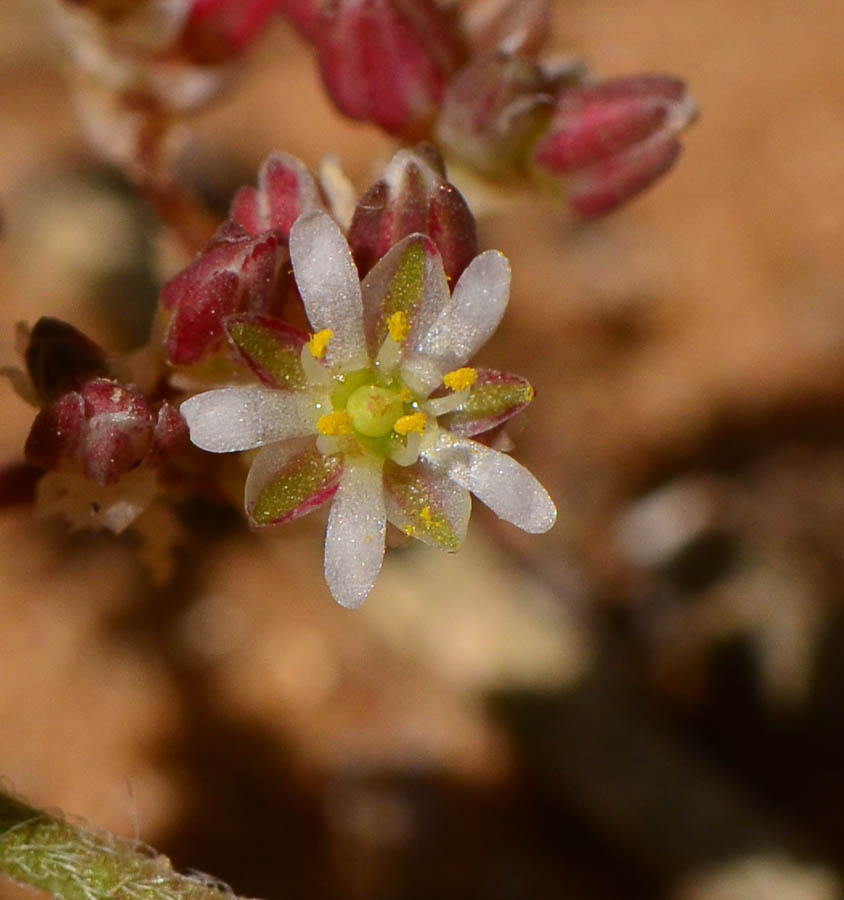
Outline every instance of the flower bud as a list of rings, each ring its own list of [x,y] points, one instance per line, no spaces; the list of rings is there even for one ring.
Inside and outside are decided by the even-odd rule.
[[[173,313],[167,331],[165,342],[168,357],[175,365],[192,365],[225,343],[223,323],[228,316],[242,312],[272,312],[286,293],[284,267],[289,256],[280,235],[271,231],[255,237],[235,222],[225,222],[208,246],[194,262],[164,285],[160,295],[160,303]]]
[[[107,374],[106,354],[100,346],[74,327],[60,320],[49,317],[41,317],[30,331],[23,351],[26,368],[37,397],[43,402],[49,402],[95,375]]]
[[[349,243],[361,277],[396,244],[408,235],[417,232],[427,234],[435,243],[441,255],[446,274],[453,284],[478,252],[475,222],[467,203],[457,189],[447,181],[443,164],[431,146],[423,144],[412,150],[402,150],[395,154],[382,178],[361,197],[354,214],[349,233]]]
[[[568,176],[571,204],[580,216],[595,217],[611,211],[644,189],[672,166],[681,149],[676,137],[696,116],[696,107],[683,82],[666,76],[645,75],[623,77],[595,85],[564,90],[558,97],[548,130],[534,149],[534,162],[540,170],[558,176]]]
[[[464,59],[465,53],[462,39],[453,17],[431,0],[333,0],[324,6],[311,38],[317,49],[322,76],[327,90],[340,110],[351,118],[374,122],[390,133],[410,138],[424,134],[434,117],[449,79]]]
[[[151,445],[153,434],[153,418],[144,396],[136,389],[105,378],[94,378],[84,384],[79,390],[66,393],[40,411],[34,422],[25,446],[27,462],[49,470],[81,473],[100,485],[112,484],[141,462]]]

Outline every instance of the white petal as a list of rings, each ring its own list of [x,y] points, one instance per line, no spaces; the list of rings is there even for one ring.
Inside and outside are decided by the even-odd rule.
[[[433,466],[443,471],[456,482],[470,491],[501,518],[514,524],[526,532],[541,533],[551,528],[556,518],[556,508],[548,493],[529,471],[507,455],[474,441],[454,437],[443,432],[435,446],[421,454]]]
[[[289,241],[291,260],[296,280],[311,326],[315,332],[330,328],[334,335],[328,347],[327,359],[330,364],[352,369],[365,366],[368,362],[363,327],[363,312],[359,276],[346,240],[336,223],[326,214],[317,209],[299,216],[291,231]]]
[[[326,580],[333,596],[343,607],[358,608],[370,593],[381,567],[384,553],[386,524],[381,467],[370,460],[355,461],[347,460],[340,486],[331,506],[326,536],[324,569]]]
[[[455,287],[450,302],[440,314],[428,332],[407,355],[403,368],[416,388],[429,392],[441,381],[443,374],[465,364],[495,331],[506,309],[510,286],[510,264],[500,252],[492,250],[477,256],[464,271]]]
[[[312,397],[307,393],[281,391],[255,386],[220,388],[196,395],[181,403],[180,410],[189,425],[191,441],[201,449],[212,452],[229,452],[250,449],[274,442],[315,433],[318,415]]]

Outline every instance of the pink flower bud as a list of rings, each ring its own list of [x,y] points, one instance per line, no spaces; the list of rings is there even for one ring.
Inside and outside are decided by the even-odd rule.
[[[331,0],[324,6],[311,38],[316,47],[325,86],[340,110],[351,118],[374,122],[390,133],[410,137],[423,135],[434,117],[448,80],[461,63],[465,55],[462,38],[454,18],[431,0]]]
[[[226,222],[219,230],[208,246],[194,262],[164,285],[160,297],[162,305],[173,312],[165,339],[169,360],[178,365],[189,365],[197,362],[208,353],[218,349],[225,343],[223,323],[228,316],[242,312],[271,312],[279,306],[286,291],[286,274],[287,250],[278,233],[272,231],[255,237],[234,222]]]
[[[683,82],[666,76],[645,75],[623,77],[592,86],[565,90],[559,95],[548,130],[535,147],[534,160],[539,169],[558,175],[568,175],[572,206],[581,216],[592,217],[609,212],[644,189],[672,166],[681,149],[676,137],[696,116],[696,107]]]
[[[478,251],[475,222],[467,203],[457,189],[447,181],[443,163],[432,147],[423,144],[412,150],[400,150],[392,159],[383,177],[361,197],[354,214],[349,233],[349,241],[361,278],[398,242],[408,235],[417,232],[428,234],[440,252],[447,277],[454,283]]]
[[[105,378],[94,378],[84,384],[79,391],[68,392],[40,411],[34,422],[25,447],[26,460],[30,463],[52,471],[80,472],[99,485],[112,484],[141,462],[150,448],[153,436],[153,417],[144,396],[136,389]]]

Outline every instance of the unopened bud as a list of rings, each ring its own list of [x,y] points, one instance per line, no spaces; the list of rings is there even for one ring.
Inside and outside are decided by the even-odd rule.
[[[548,130],[535,147],[534,162],[544,172],[568,177],[572,206],[581,216],[594,217],[609,212],[644,189],[672,166],[681,149],[676,137],[696,116],[696,107],[683,82],[666,76],[645,75],[619,78],[596,85],[565,90],[559,95]]]
[[[40,411],[34,422],[25,447],[26,460],[30,463],[52,471],[80,472],[99,485],[113,484],[142,461],[150,447],[153,434],[153,421],[149,407],[143,395],[136,389],[105,378],[94,378],[84,384],[79,390],[66,393]]]
[[[454,17],[431,0],[334,0],[323,7],[311,38],[316,47],[324,83],[331,97],[343,113],[355,119],[374,122],[390,133],[411,138],[425,133],[435,115],[449,79],[463,61],[465,54],[462,37]]]
[[[441,256],[446,274],[454,283],[478,251],[475,221],[463,196],[447,179],[442,161],[430,145],[420,145],[415,149],[398,151],[389,164],[383,177],[361,197],[354,214],[349,233],[349,243],[362,278],[399,240],[413,233],[424,233],[434,241]]]
[[[107,374],[106,355],[101,347],[77,329],[61,320],[49,317],[41,317],[29,333],[28,340],[24,349],[24,358],[27,371],[38,398],[46,403],[95,375]]]
[[[191,365],[224,344],[223,322],[228,316],[242,312],[271,312],[284,294],[283,268],[288,258],[286,247],[274,231],[255,237],[234,222],[226,222],[218,231],[214,239],[194,262],[164,285],[160,297],[161,304],[172,313],[165,340],[168,357],[176,365]]]

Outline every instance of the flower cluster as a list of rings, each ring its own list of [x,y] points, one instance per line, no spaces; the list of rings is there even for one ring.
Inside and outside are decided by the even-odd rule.
[[[371,270],[362,283],[343,233],[328,215],[316,209],[300,217],[290,232],[290,251],[294,274],[313,331],[309,336],[274,318],[246,315],[227,319],[225,327],[230,341],[262,384],[226,387],[194,395],[180,406],[194,443],[204,450],[221,453],[260,448],[246,481],[246,512],[254,527],[290,521],[332,500],[326,537],[325,576],[333,596],[344,606],[357,607],[368,596],[382,563],[387,520],[423,542],[455,551],[463,541],[470,510],[470,492],[503,518],[530,532],[546,531],[557,515],[549,496],[529,472],[510,457],[469,438],[507,420],[530,402],[534,393],[527,382],[516,376],[465,365],[496,328],[509,298],[510,266],[501,254],[490,250],[471,261],[450,293],[440,254],[429,237],[415,233],[398,242]]]
[[[318,180],[294,157],[273,153],[260,169],[257,186],[240,188],[231,203],[230,216],[195,261],[165,284],[161,292],[161,346],[129,359],[109,359],[100,347],[67,324],[44,318],[22,336],[26,372],[9,372],[20,392],[40,407],[26,445],[26,461],[44,471],[37,489],[41,513],[60,513],[74,526],[124,530],[159,497],[175,498],[170,485],[179,483],[181,497],[214,490],[214,454],[257,450],[245,481],[245,513],[255,528],[285,523],[331,501],[325,552],[325,575],[332,594],[343,606],[356,607],[368,596],[381,566],[388,521],[410,536],[445,550],[456,550],[464,540],[473,494],[501,517],[532,533],[550,529],[557,512],[547,492],[522,465],[478,439],[526,407],[534,397],[531,385],[518,375],[470,366],[471,357],[498,326],[509,299],[510,266],[497,250],[478,254],[474,219],[431,146],[396,153],[381,178],[353,205],[348,184],[337,168],[326,168]],[[186,452],[188,429],[195,451]]]
[[[214,457],[187,450],[187,440],[210,454],[256,451],[244,485],[246,517],[254,528],[287,522],[330,502],[324,569],[331,592],[342,605],[355,608],[369,595],[382,563],[387,523],[440,549],[456,550],[464,539],[473,495],[504,519],[531,533],[549,529],[557,513],[549,495],[525,468],[481,438],[530,404],[534,389],[521,376],[472,366],[471,357],[497,328],[509,300],[510,264],[497,250],[479,253],[475,222],[463,195],[448,181],[438,149],[491,178],[527,178],[564,187],[576,215],[595,218],[616,209],[668,170],[680,153],[679,135],[696,113],[682,81],[650,74],[598,82],[580,62],[542,58],[551,20],[548,0],[494,0],[481,9],[446,8],[430,0],[59,0],[65,34],[78,64],[90,136],[136,183],[195,259],[163,286],[144,376],[129,361],[109,359],[98,346],[65,324],[43,318],[25,338],[26,373],[10,373],[20,391],[40,407],[26,445],[26,461],[42,470],[38,503],[78,524],[124,530],[177,478],[187,494],[206,492],[215,479]],[[293,157],[274,152],[260,168],[257,185],[240,188],[220,226],[176,179],[171,125],[217,93],[229,64],[253,42],[276,14],[288,19],[314,48],[326,90],[343,113],[422,144],[397,152],[378,181],[359,199],[336,163],[324,163],[317,177]]]
[[[536,184],[563,190],[575,215],[590,218],[609,213],[646,188],[671,168],[680,151],[678,136],[695,117],[695,106],[682,82],[662,75],[636,75],[600,82],[578,61],[544,57],[552,19],[548,0],[502,0],[466,10],[445,7],[437,0],[170,0],[64,0],[68,44],[86,75],[81,103],[91,138],[111,158],[137,166],[144,147],[162,139],[168,117],[192,110],[214,98],[225,81],[226,66],[254,41],[274,15],[284,16],[313,48],[326,91],[343,115],[373,124],[405,141],[432,140],[442,152],[488,177],[532,179]]]
[[[103,528],[121,533],[149,506],[161,490],[160,474],[187,442],[187,426],[174,405],[165,400],[148,398],[138,387],[118,380],[102,348],[71,326],[56,319],[42,318],[24,337],[23,353],[27,371],[6,370],[22,395],[40,408],[29,434],[24,450],[27,463],[44,471],[37,486],[41,514],[60,513],[74,528]]]

